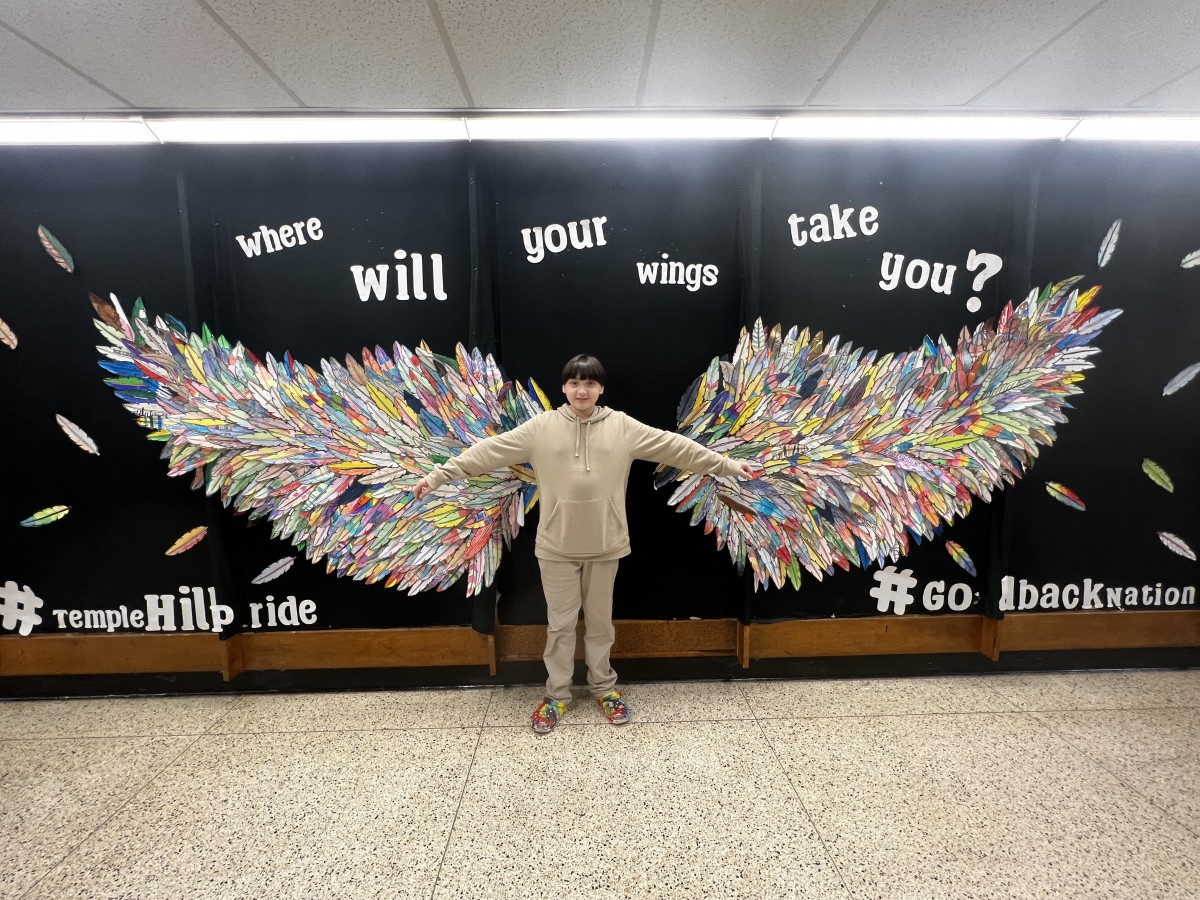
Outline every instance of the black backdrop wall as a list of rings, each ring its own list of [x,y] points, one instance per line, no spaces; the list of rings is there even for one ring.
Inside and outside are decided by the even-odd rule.
[[[545,621],[530,528],[524,529],[491,590],[472,600],[461,588],[414,597],[336,577],[302,558],[277,581],[252,586],[254,575],[296,550],[167,475],[157,452],[102,382],[87,291],[144,299],[152,314],[171,313],[197,331],[202,323],[255,351],[315,362],[395,341],[450,353],[457,341],[490,351],[513,378],[534,378],[555,401],[562,360],[582,350],[600,355],[612,373],[605,401],[656,427],[672,428],[678,398],[713,357],[732,352],[740,328],[756,319],[813,328],[880,352],[910,350],[927,334],[953,337],[1039,286],[1077,274],[1103,286],[1099,305],[1127,310],[1106,332],[1069,421],[1024,479],[903,558],[919,582],[906,615],[1061,608],[1066,586],[1120,608],[1177,608],[1195,594],[1197,563],[1163,545],[1159,531],[1200,547],[1199,381],[1165,397],[1163,385],[1199,358],[1200,269],[1180,265],[1200,244],[1200,153],[1188,147],[1090,145],[595,143],[0,150],[0,317],[20,340],[16,349],[0,346],[0,510],[0,586],[11,582],[0,623],[6,631],[145,630],[128,613],[183,596],[225,605],[233,616],[224,630],[460,624],[525,623]],[[857,570],[783,590],[760,591],[652,488],[648,464],[632,471],[629,507],[634,555],[621,565],[615,615],[624,618],[739,617],[749,619],[878,615],[871,571]],[[75,273],[60,269],[38,244],[37,226],[48,228],[75,256]],[[62,435],[54,415],[63,414],[97,439],[100,456],[85,455]],[[176,536],[207,524],[208,538],[183,555],[163,555]],[[1067,485],[1087,502],[1083,512],[1054,501],[1044,489],[1047,480]],[[21,520],[56,503],[72,509],[54,524],[23,528]],[[946,553],[945,538],[966,547],[979,569],[972,577]],[[1108,265],[1098,267],[1099,245],[1118,218],[1121,237]],[[1159,463],[1175,481],[1168,493],[1142,473],[1146,457]],[[40,599],[37,623],[11,599],[19,587]],[[659,263],[687,265],[683,283],[661,283]],[[402,286],[394,266],[422,258],[425,300],[410,264]],[[306,238],[272,244],[282,225]]]

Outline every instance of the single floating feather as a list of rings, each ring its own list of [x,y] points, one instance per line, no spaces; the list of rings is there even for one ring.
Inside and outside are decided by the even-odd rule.
[[[1062,485],[1056,482],[1046,482],[1046,489],[1050,496],[1064,504],[1081,511],[1087,510],[1085,504],[1074,492]]]
[[[1161,531],[1157,533],[1159,538],[1164,545],[1173,552],[1192,561],[1196,561],[1196,555],[1187,543],[1177,536],[1169,532]]]
[[[1171,479],[1162,467],[1157,463],[1147,458],[1143,460],[1142,467],[1145,474],[1155,483],[1169,492],[1173,493],[1174,489],[1173,483]]]
[[[1115,250],[1119,237],[1122,219],[1118,219],[1114,221],[1101,244],[1098,254],[1098,264],[1101,269],[1109,262]]]
[[[977,571],[972,559],[968,553],[956,542],[947,540],[945,546],[949,554],[956,563],[973,577],[977,575]]]
[[[1163,396],[1168,396],[1175,393],[1189,383],[1200,371],[1200,363],[1196,363],[1183,370],[1171,379],[1163,389]]]
[[[1181,263],[1181,268],[1192,268],[1200,265],[1200,250],[1197,250],[1190,253],[1184,257]]]
[[[171,556],[180,554],[190,549],[200,542],[206,536],[207,530],[207,526],[200,526],[189,531],[184,534],[166,551],[165,555]]]
[[[29,517],[21,521],[20,525],[26,527],[38,527],[58,521],[67,515],[70,511],[70,507],[65,505],[56,505],[40,510]]]
[[[290,556],[279,560],[267,567],[254,578],[251,583],[256,585],[265,583],[273,580],[279,577],[288,571],[293,565],[295,561],[295,556]]]
[[[18,344],[18,340],[15,334],[7,324],[0,318],[0,342],[12,349],[16,349]]]
[[[69,273],[74,273],[74,264],[72,256],[60,242],[43,226],[39,225],[37,231],[39,239],[43,247],[56,263]]]
[[[55,418],[60,427],[72,442],[84,450],[95,455],[99,455],[98,447],[93,439],[77,425],[61,415],[56,415]]]

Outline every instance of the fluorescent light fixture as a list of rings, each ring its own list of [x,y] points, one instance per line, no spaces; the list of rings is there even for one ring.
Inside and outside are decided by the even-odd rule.
[[[146,117],[146,124],[163,143],[299,143],[325,142],[330,143],[465,140],[467,135],[463,121],[460,117],[415,117],[395,116],[361,117],[356,116],[182,117]]]
[[[140,119],[89,118],[85,117],[64,118],[0,117],[0,144],[15,145],[35,145],[58,144],[76,145],[91,144],[130,144],[157,143],[155,136],[148,130]]]
[[[781,117],[772,137],[776,139],[923,140],[1062,140],[1079,121],[1077,117],[1026,117],[993,115],[933,116],[909,116],[804,115]]]
[[[1128,141],[1200,141],[1200,118],[1172,117],[1131,116],[1122,116],[1083,118],[1069,136],[1070,140]]]
[[[730,116],[562,115],[558,116],[481,116],[466,119],[466,126],[471,140],[516,140],[539,141],[566,140],[595,141],[622,140],[761,139],[769,139],[775,120],[772,116]]]

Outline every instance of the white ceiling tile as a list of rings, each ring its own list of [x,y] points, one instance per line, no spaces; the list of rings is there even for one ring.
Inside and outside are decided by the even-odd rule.
[[[1195,0],[1112,0],[1048,47],[1034,59],[979,98],[978,105],[1052,109],[1099,109],[1119,107],[1130,103],[1200,63],[1200,21]],[[1190,108],[1200,107],[1194,99]]]
[[[892,0],[880,13],[815,97],[813,104],[850,107],[944,107],[964,104],[1096,4],[1097,0],[1040,0],[1036,2],[996,2],[992,0]]]
[[[92,0],[3,0],[0,19],[140,108],[229,108],[294,106],[293,101],[198,4],[189,0],[112,0],[103,3]]]
[[[125,109],[126,105],[26,42],[0,28],[0,110],[15,111],[52,111],[75,110]]]
[[[390,109],[403,108],[458,108],[466,104],[427,3],[380,3],[376,0],[304,0],[248,3],[243,0],[208,0],[211,7],[308,106]]]
[[[877,0],[810,0],[764,3],[757,0],[701,0],[697,2],[663,0],[644,98],[645,106],[786,106],[802,104],[874,6]]]
[[[650,3],[645,0],[592,0],[586,3],[565,3],[560,0],[501,0],[485,4],[472,0],[438,0],[439,8],[476,105],[493,108],[629,107],[635,102],[650,15]]]
[[[1196,69],[1144,96],[1131,105],[1137,108],[1144,108],[1177,111],[1200,111],[1200,69]]]

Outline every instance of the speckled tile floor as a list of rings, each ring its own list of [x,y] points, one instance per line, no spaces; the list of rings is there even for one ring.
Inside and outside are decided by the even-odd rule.
[[[527,729],[527,716],[542,693],[537,686],[432,691],[0,702],[0,898],[222,898],[645,898],[922,898],[1189,898],[1200,896],[1200,670],[1035,674],[868,680],[639,683],[624,685],[635,719],[623,728],[610,727],[581,690],[558,731],[540,738]]]

